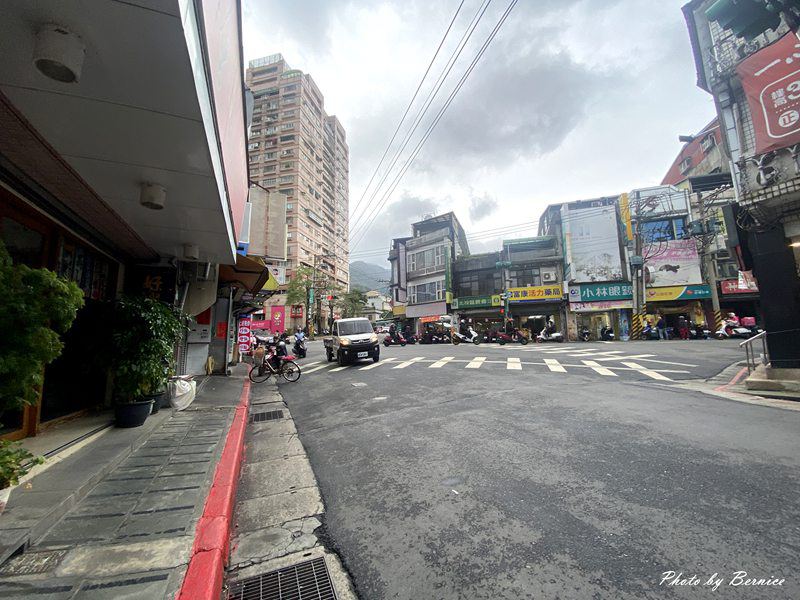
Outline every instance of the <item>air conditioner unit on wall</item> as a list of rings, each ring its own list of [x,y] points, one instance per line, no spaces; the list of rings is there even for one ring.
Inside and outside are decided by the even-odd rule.
[[[556,281],[556,276],[555,272],[542,272],[542,280],[545,282],[551,282]]]

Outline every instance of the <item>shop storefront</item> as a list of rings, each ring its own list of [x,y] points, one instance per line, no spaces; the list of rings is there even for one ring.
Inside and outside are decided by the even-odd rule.
[[[566,303],[563,297],[563,289],[561,284],[550,285],[508,288],[509,316],[513,321],[515,325],[530,337],[539,333],[545,326],[547,319],[552,318],[555,323],[556,330],[564,333],[566,329]]]
[[[568,336],[570,340],[577,339],[577,334],[584,326],[588,328],[592,339],[600,339],[600,331],[603,326],[610,327],[614,330],[616,338],[622,340],[628,340],[633,305],[632,300],[632,286],[629,282],[610,282],[573,285],[569,287],[569,302]]]
[[[495,295],[479,296],[467,296],[454,299],[451,305],[454,313],[457,315],[458,319],[467,319],[472,321],[473,326],[479,333],[483,333],[492,329],[497,329],[502,327],[505,315],[503,313],[503,301],[501,295],[497,294]]]
[[[719,282],[719,292],[720,308],[723,315],[732,312],[740,317],[754,317],[759,324],[763,322],[761,315],[760,296],[755,282],[741,281],[737,279],[728,279]]]
[[[710,304],[711,292],[707,285],[687,285],[683,286],[671,286],[646,289],[646,317],[654,325],[657,321],[659,315],[663,316],[666,322],[667,328],[676,328],[678,320],[681,315],[693,323],[713,323],[713,318],[710,318]]]
[[[410,321],[411,328],[416,334],[420,334],[424,331],[423,323],[430,322],[438,320],[441,315],[447,314],[447,304],[444,300],[439,302],[432,302],[420,304],[410,304],[406,306],[406,319]],[[427,322],[422,320],[427,318]]]

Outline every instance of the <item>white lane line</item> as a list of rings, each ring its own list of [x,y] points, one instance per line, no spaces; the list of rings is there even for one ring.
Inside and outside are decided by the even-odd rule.
[[[671,381],[669,378],[656,371],[648,369],[637,363],[633,362],[623,362],[624,365],[631,368],[636,370],[644,375],[657,380]]]
[[[602,366],[598,362],[588,360],[584,360],[583,363],[587,366],[591,368],[596,372],[602,375],[609,376],[616,376],[618,375],[609,369]]]
[[[522,370],[522,366],[520,362],[520,357],[508,357],[506,365],[507,370]]]
[[[318,364],[322,361],[312,361],[314,362],[302,363],[299,365],[303,368],[304,368],[312,366],[313,365]]]
[[[342,371],[342,370],[350,368],[351,365],[343,365],[345,366],[340,366],[330,370],[329,372],[335,372]]]
[[[304,370],[301,372],[305,375],[318,371],[322,369],[328,368],[335,365],[336,364],[332,362],[330,363],[326,363],[314,368],[308,370]]]
[[[475,357],[472,361],[467,364],[465,368],[470,368],[475,369],[480,368],[487,357]]]
[[[415,363],[424,359],[424,357],[415,357],[411,359],[398,364],[393,367],[395,369],[400,369],[405,368]]]
[[[359,370],[366,370],[373,369],[378,367],[382,364],[392,362],[397,360],[396,357],[390,357],[382,360],[376,363],[371,364],[367,366],[361,367],[360,366]]]
[[[450,356],[445,356],[447,357],[443,357],[439,360],[428,366],[430,367],[427,368],[440,368],[447,364],[448,362],[452,361],[456,357]]]
[[[652,354],[641,354],[639,355],[629,355],[606,357],[596,359],[599,361],[619,360],[632,359],[644,359],[644,357],[656,356]]]
[[[547,366],[551,372],[558,372],[567,373],[566,369],[560,365],[559,361],[555,359],[544,359],[544,362]]]
[[[571,357],[591,356],[595,357],[604,356],[610,355],[623,354],[623,351],[616,350],[612,351],[608,351],[598,352],[592,351],[586,350],[588,351],[582,351],[581,354],[570,354]]]

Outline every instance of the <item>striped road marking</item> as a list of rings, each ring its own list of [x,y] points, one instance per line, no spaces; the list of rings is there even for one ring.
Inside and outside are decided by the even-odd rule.
[[[657,380],[671,381],[669,378],[656,371],[648,369],[634,362],[623,362],[622,364],[635,370],[647,376]]]
[[[589,360],[585,360],[581,362],[587,366],[592,368],[596,373],[607,376],[616,376],[618,375],[609,369],[602,366],[598,363],[594,361]]]
[[[430,365],[429,364],[429,368],[440,368],[447,364],[448,362],[452,361],[455,357],[450,356],[446,356],[437,361]]]
[[[411,365],[424,359],[424,357],[415,357],[411,359],[398,364],[392,368],[396,369],[402,369],[407,367]]]
[[[596,351],[586,350],[578,354],[570,354],[571,357],[594,356],[592,357],[605,356],[610,355],[623,354],[623,351],[618,350],[612,351]]]
[[[303,368],[309,367],[316,364],[318,364],[322,361],[312,361],[314,362],[302,363],[300,366]]]
[[[522,370],[522,366],[520,362],[520,358],[516,357],[507,358],[506,368],[509,370]]]
[[[332,363],[326,363],[314,368],[307,370],[303,370],[302,373],[307,375],[308,374],[324,369],[328,368],[334,365],[335,363],[330,362]]]
[[[544,363],[546,364],[550,371],[554,372],[558,372],[567,373],[566,369],[560,365],[559,361],[555,359],[544,359]]]
[[[469,368],[476,369],[480,368],[486,359],[488,357],[475,357],[472,361],[467,364],[465,368]]]
[[[359,368],[359,370],[367,370],[376,368],[385,363],[387,363],[392,362],[397,360],[396,357],[390,357],[382,360],[376,363],[370,364],[370,365]]]
[[[342,370],[350,368],[351,365],[343,365],[345,366],[340,366],[330,370],[329,372],[335,372],[342,371]]]

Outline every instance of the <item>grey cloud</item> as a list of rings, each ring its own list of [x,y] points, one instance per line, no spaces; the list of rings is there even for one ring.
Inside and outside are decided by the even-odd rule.
[[[479,221],[487,217],[493,213],[498,206],[497,201],[487,193],[482,196],[473,196],[470,200],[469,211],[469,215],[472,221]]]
[[[263,25],[264,29],[268,35],[270,28],[279,29],[290,34],[302,46],[314,52],[324,52],[330,44],[329,28],[332,15],[338,10],[337,4],[328,0],[300,0],[287,2],[286,0],[251,0],[244,3],[244,17]],[[274,50],[280,53],[280,48]]]
[[[399,200],[387,205],[382,212],[369,228],[356,247],[350,250],[355,252],[352,260],[362,260],[385,266],[392,238],[407,236],[411,234],[411,224],[423,219],[428,215],[437,214],[437,204],[433,199],[416,196],[404,192]],[[358,251],[364,252],[376,250],[376,254],[365,256],[359,256]],[[361,235],[356,231],[356,236],[351,236],[351,243]]]

